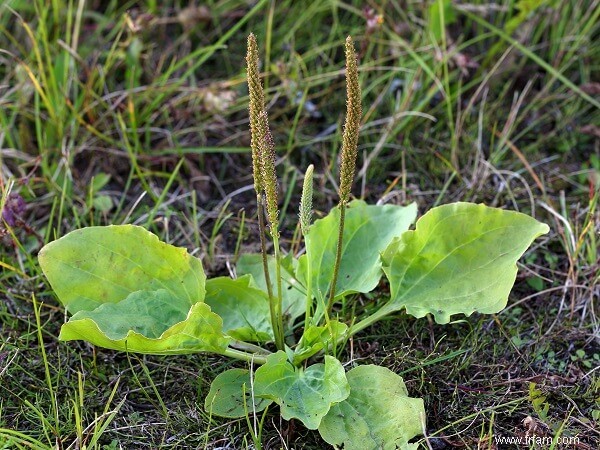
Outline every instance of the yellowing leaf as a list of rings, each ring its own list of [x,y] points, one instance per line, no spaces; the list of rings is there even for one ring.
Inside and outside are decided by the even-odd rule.
[[[454,203],[432,209],[416,222],[416,230],[406,232],[384,252],[384,270],[390,282],[391,300],[376,314],[383,315],[406,307],[406,312],[416,317],[422,317],[431,312],[438,323],[448,323],[452,314],[497,313],[505,307],[517,273],[516,263],[535,238],[548,232],[549,227],[524,214],[468,203]]]
[[[187,300],[190,306],[195,303],[204,299],[206,278],[200,261],[185,250],[159,241],[158,237],[141,227],[130,225],[113,225],[104,227],[89,227],[74,231],[48,244],[41,249],[38,258],[43,271],[62,304],[72,313],[82,310],[91,310],[105,303],[113,303],[121,301],[133,292],[140,290],[154,291],[163,288],[175,296]]]
[[[223,354],[231,338],[222,332],[222,319],[203,303],[205,292],[205,276],[200,261],[182,249],[160,242],[156,236],[140,227],[125,225],[86,228],[72,232],[44,247],[40,252],[39,259],[43,270],[63,305],[74,315],[62,328],[59,338],[63,340],[81,339],[105,348],[152,354],[176,354],[209,351]]]
[[[92,311],[81,311],[75,314],[61,329],[59,340],[83,340],[104,348],[147,354],[184,354],[202,352],[224,353],[231,339],[222,333],[222,319],[210,310],[209,306],[201,302],[187,307],[187,301],[174,296],[167,290],[133,292],[122,302],[105,304]]]

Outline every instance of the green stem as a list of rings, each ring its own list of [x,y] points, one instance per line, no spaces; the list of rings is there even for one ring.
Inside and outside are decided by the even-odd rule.
[[[271,297],[271,313],[272,325],[275,338],[276,347],[280,350],[285,350],[285,345],[283,328],[282,305],[282,294],[281,271],[281,257],[279,243],[278,230],[272,230],[272,236],[276,263],[277,297]]]
[[[266,241],[265,237],[266,231],[264,216],[263,202],[263,198],[261,194],[257,195],[258,213],[258,217],[260,233],[261,252],[266,285],[269,302],[271,322],[277,348],[284,351],[284,336],[283,332],[282,307],[281,281],[279,247],[278,239],[276,233],[272,233],[275,252],[276,266],[277,292],[277,298],[274,297],[268,267],[268,257],[266,247]]]
[[[223,354],[224,355],[229,357],[247,362],[251,362],[255,364],[262,365],[266,363],[266,356],[262,355],[253,354],[231,348],[227,348]]]
[[[265,225],[264,214],[263,199],[262,194],[257,194],[258,221],[262,260],[267,292],[270,300],[273,296],[272,287],[268,267],[268,257],[266,247],[266,229]]]
[[[359,322],[351,326],[347,333],[345,337],[349,337],[352,336],[373,324],[394,311],[393,309],[388,308],[389,303],[385,304],[373,314],[365,318]]]
[[[336,256],[332,281],[329,298],[327,306],[326,316],[329,317],[334,303],[335,296],[336,290],[336,286],[339,274],[339,270],[341,263],[343,240],[343,235],[345,219],[345,215],[346,205],[344,201],[341,201],[339,206],[340,210],[340,219],[338,233],[337,247]]]
[[[306,303],[305,322],[304,327],[305,329],[310,325],[309,320],[311,319],[312,299],[312,281],[311,264],[311,260],[308,254],[308,245],[306,250],[307,254],[306,258],[307,266],[307,272],[306,270],[307,275],[306,298]],[[306,243],[306,236],[305,241]]]
[[[230,345],[238,350],[249,352],[254,354],[258,354],[268,356],[271,352],[259,346],[249,343],[236,340],[230,341]]]

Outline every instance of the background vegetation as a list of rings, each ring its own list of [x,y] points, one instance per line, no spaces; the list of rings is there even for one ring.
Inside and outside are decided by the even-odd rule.
[[[90,225],[130,223],[140,224],[201,258],[209,275],[230,273],[239,253],[258,250],[252,187],[244,61],[246,35],[253,31],[260,42],[271,123],[277,143],[285,249],[299,252],[296,205],[303,171],[310,162],[315,165],[317,217],[336,203],[336,170],[344,109],[343,40],[351,33],[359,51],[364,114],[355,197],[401,204],[416,200],[421,210],[450,201],[469,201],[523,211],[549,224],[553,230],[526,254],[507,309],[496,316],[459,317],[446,328],[401,314],[359,335],[344,358],[349,367],[376,361],[404,376],[411,395],[424,397],[428,416],[426,448],[509,448],[495,444],[497,436],[579,437],[577,448],[596,449],[600,444],[600,357],[598,230],[598,203],[600,180],[600,2],[596,0],[503,0],[498,2],[223,0],[188,2],[69,0],[6,0],[0,6],[0,179],[2,219],[0,223],[0,448],[247,448],[246,421],[214,420],[203,411],[202,402],[213,376],[232,362],[208,356],[152,357],[125,355],[79,343],[58,343],[57,334],[65,315],[42,275],[35,256],[42,245],[74,229]],[[272,415],[266,423],[266,448],[324,448],[318,435]],[[375,301],[388,290],[383,284],[375,296],[355,299],[362,302]]]

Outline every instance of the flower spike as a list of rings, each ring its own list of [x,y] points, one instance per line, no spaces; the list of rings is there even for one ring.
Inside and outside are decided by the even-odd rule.
[[[265,105],[264,93],[259,74],[259,68],[258,46],[254,35],[250,34],[248,38],[247,57],[247,72],[249,95],[249,118],[251,134],[251,143],[254,184],[257,197],[259,231],[261,242],[261,252],[265,279],[269,300],[271,322],[277,348],[282,351],[285,347],[282,312],[281,259],[279,244],[279,230],[277,196],[277,181],[275,167],[275,147],[273,138],[269,129],[268,120]],[[273,243],[276,265],[275,283],[277,287],[277,293],[275,297],[271,284],[268,265],[268,258],[266,249],[264,211],[265,200],[267,216],[270,224],[270,232]]]
[[[357,59],[352,38],[348,36],[345,42],[347,96],[347,109],[342,142],[340,169],[339,206],[340,215],[338,233],[337,249],[326,314],[330,314],[335,299],[336,287],[341,263],[346,205],[348,202],[354,178],[361,118],[362,113],[361,102],[361,93],[358,76],[358,68]]]
[[[258,46],[254,34],[250,34],[247,43],[247,54],[246,58],[247,64],[247,75],[249,94],[249,116],[251,135],[251,144],[253,171],[254,185],[257,195],[261,195],[264,188],[262,176],[261,157],[262,140],[264,140],[264,135],[260,127],[260,116],[264,109],[264,94],[259,73],[259,65]]]
[[[308,234],[312,216],[313,183],[313,177],[314,167],[311,163],[308,167],[305,174],[304,179],[300,203],[300,224],[303,237]]]
[[[261,151],[262,181],[266,199],[267,211],[267,215],[270,224],[271,234],[279,236],[278,209],[277,180],[275,165],[275,144],[269,127],[267,114],[264,110],[259,117],[259,128],[263,139]]]
[[[352,38],[348,36],[345,43],[346,67],[347,103],[347,110],[344,128],[341,155],[340,180],[339,193],[340,203],[347,203],[349,198],[353,181],[354,180],[358,141],[362,111],[361,104],[361,92],[359,83],[357,59]]]

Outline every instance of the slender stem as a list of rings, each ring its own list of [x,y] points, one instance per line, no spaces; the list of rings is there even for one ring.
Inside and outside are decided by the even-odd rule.
[[[348,336],[351,336],[368,327],[376,322],[380,320],[391,312],[386,307],[385,305],[373,314],[365,318],[359,322],[351,326],[348,333]]]
[[[281,286],[280,261],[279,250],[279,243],[275,232],[273,235],[273,241],[275,250],[276,268],[277,292],[277,297],[274,296],[269,273],[268,264],[268,257],[266,247],[264,211],[263,208],[263,196],[261,194],[257,195],[258,215],[260,233],[261,251],[263,268],[269,301],[271,323],[277,348],[284,351],[284,339],[282,313]]]
[[[285,345],[283,328],[282,305],[282,294],[281,271],[281,255],[279,245],[279,236],[277,230],[273,230],[272,235],[276,264],[276,274],[277,298],[272,297],[271,306],[271,316],[276,345],[279,350],[285,350]]]
[[[267,293],[270,299],[273,297],[272,287],[268,267],[268,256],[266,248],[266,237],[265,239],[266,230],[264,217],[263,200],[262,194],[258,193],[257,196],[258,217],[261,252],[263,265],[263,269],[265,278]]]
[[[271,352],[257,345],[237,340],[230,341],[230,345],[238,350],[246,351],[254,354],[258,354],[268,356]]]
[[[343,241],[343,237],[345,218],[345,214],[346,206],[345,202],[341,201],[339,205],[340,213],[340,219],[338,232],[338,236],[336,256],[333,275],[327,307],[326,315],[329,316],[333,306],[335,297],[336,290],[336,286],[339,274],[339,270],[341,263]]]
[[[230,348],[227,348],[223,354],[230,357],[247,362],[251,362],[255,364],[262,365],[266,363],[266,356],[248,353],[243,351]]]
[[[306,258],[307,266],[307,270],[306,303],[305,321],[304,328],[306,329],[310,324],[309,322],[311,318],[312,306],[312,285],[311,260],[308,254]],[[308,247],[306,252],[308,253]]]
[[[250,416],[247,404],[246,387],[245,383],[242,386],[242,395],[244,411],[244,414],[249,432],[250,432],[252,440],[257,450],[262,450],[262,444],[256,435],[256,414],[253,414],[255,425],[254,428],[250,420]],[[254,407],[254,401],[253,404]]]

